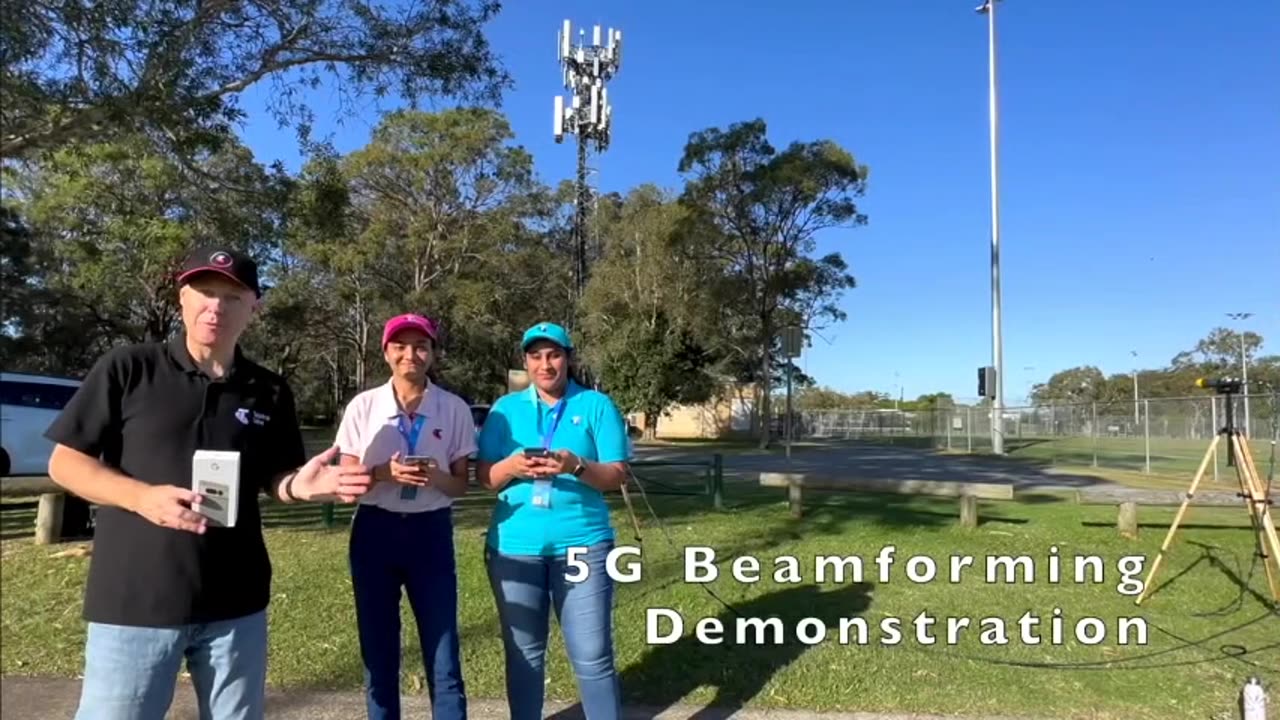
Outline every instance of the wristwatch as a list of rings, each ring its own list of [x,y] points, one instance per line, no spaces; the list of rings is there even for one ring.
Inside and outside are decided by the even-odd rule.
[[[581,478],[586,470],[586,464],[578,457],[576,467],[573,469],[572,474],[575,478]]]

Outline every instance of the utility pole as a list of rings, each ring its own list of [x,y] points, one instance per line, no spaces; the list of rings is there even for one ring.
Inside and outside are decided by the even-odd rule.
[[[988,23],[989,97],[989,130],[991,198],[991,291],[992,313],[992,341],[994,376],[994,388],[991,411],[992,453],[999,455],[1004,454],[1003,431],[1004,382],[1001,322],[1000,259],[999,187],[998,174],[998,119],[995,4],[999,0],[985,0],[976,10],[980,14],[986,14]]]
[[[600,25],[594,25],[591,45],[586,43],[585,29],[579,28],[579,42],[573,45],[571,21],[566,19],[558,33],[558,60],[561,66],[564,86],[571,93],[568,100],[558,95],[554,98],[554,139],[560,144],[566,134],[577,135],[577,151],[575,209],[573,228],[574,266],[574,308],[582,298],[588,276],[587,227],[592,194],[587,179],[587,162],[590,143],[601,154],[608,148],[611,132],[612,107],[609,103],[606,84],[618,72],[621,55],[621,31],[609,28],[603,46]]]
[[[1138,378],[1137,358],[1138,354],[1135,349],[1130,351],[1134,359],[1133,370],[1133,389],[1134,411],[1134,423],[1135,431],[1140,422]]]
[[[1242,385],[1241,394],[1243,399],[1244,419],[1243,430],[1246,438],[1251,437],[1250,426],[1249,394],[1248,379],[1248,366],[1244,330],[1239,330],[1242,373]],[[1238,313],[1227,313],[1228,317],[1238,322],[1242,322],[1253,316],[1253,312],[1240,312]]]

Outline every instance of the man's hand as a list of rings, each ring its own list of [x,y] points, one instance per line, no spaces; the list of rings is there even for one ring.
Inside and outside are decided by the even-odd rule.
[[[156,525],[201,534],[207,530],[207,519],[193,509],[201,502],[201,496],[193,491],[172,485],[146,486],[140,489],[131,509]]]
[[[352,503],[368,492],[373,482],[372,469],[360,464],[347,464],[334,466],[330,464],[339,451],[338,447],[331,447],[312,458],[300,468],[292,481],[291,492],[295,496],[308,501],[335,499],[344,503]]]

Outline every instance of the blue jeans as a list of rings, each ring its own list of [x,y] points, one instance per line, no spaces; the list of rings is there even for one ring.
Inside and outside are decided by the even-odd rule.
[[[193,682],[201,720],[258,720],[263,718],[267,654],[267,622],[265,610],[239,619],[175,627],[152,628],[89,623],[85,651],[85,673],[76,720],[163,720],[172,702],[177,678],[184,658]]]
[[[589,577],[578,584],[565,579],[566,572],[576,574],[564,557],[502,555],[486,545],[485,558],[491,587],[495,598],[504,644],[507,695],[511,720],[541,720],[544,697],[545,655],[549,630],[549,610],[554,607],[564,638],[566,651],[575,673],[586,720],[615,720],[621,716],[620,687],[613,657],[612,628],[613,584],[606,571],[605,560],[614,543],[606,542],[595,545],[579,556],[589,567]]]
[[[398,720],[401,716],[400,670],[401,666],[401,592],[406,591],[417,627],[434,720],[465,720],[467,705],[461,667],[457,618],[457,582],[451,509],[410,513],[393,512],[364,504],[358,508],[352,525],[349,547],[358,634],[364,667],[367,712],[370,720]]]

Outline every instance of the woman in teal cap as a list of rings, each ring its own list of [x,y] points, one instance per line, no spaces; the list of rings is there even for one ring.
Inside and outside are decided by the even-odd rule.
[[[499,494],[487,534],[485,561],[500,620],[505,651],[507,696],[512,720],[541,719],[544,693],[544,665],[551,607],[555,608],[588,720],[609,720],[620,717],[621,701],[612,643],[612,583],[604,562],[615,541],[605,494],[619,489],[627,483],[630,446],[623,417],[609,396],[578,384],[570,375],[574,348],[567,332],[557,324],[539,323],[525,332],[521,344],[530,387],[501,397],[491,409],[479,437],[477,476],[481,484]],[[585,568],[587,578],[577,583],[566,579],[566,574],[579,577]]]

